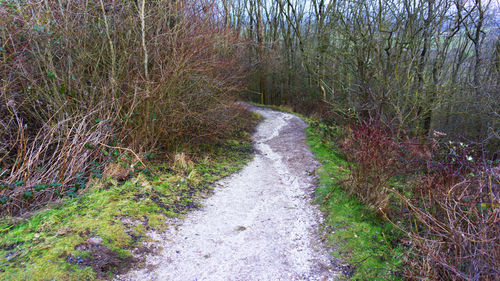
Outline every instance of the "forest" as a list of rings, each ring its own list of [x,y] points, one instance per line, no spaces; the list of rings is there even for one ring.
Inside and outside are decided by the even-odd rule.
[[[391,243],[405,246],[397,273],[383,273],[410,280],[498,280],[500,263],[500,2],[495,0],[131,0],[0,0],[0,217],[0,234],[5,235],[23,219],[53,203],[82,196],[91,186],[108,177],[122,180],[142,173],[155,175],[170,170],[164,166],[193,167],[215,153],[235,136],[242,136],[235,144],[244,143],[257,118],[242,108],[240,100],[292,111],[306,117],[316,131],[341,154],[349,173],[337,182],[346,193],[360,201],[378,219],[394,226]],[[0,253],[6,254],[14,243],[0,239]]]

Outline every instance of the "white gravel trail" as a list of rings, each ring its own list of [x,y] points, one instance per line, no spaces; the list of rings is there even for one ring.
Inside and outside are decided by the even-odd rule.
[[[219,182],[213,195],[202,202],[203,207],[186,215],[185,219],[172,221],[172,225],[166,233],[158,234],[159,245],[162,249],[159,254],[147,256],[143,268],[131,271],[125,275],[116,277],[116,280],[221,280],[333,280],[338,274],[337,269],[333,266],[327,251],[320,242],[320,235],[318,231],[321,215],[316,206],[311,203],[316,181],[311,174],[317,168],[317,164],[305,142],[304,131],[306,124],[299,118],[290,114],[249,106],[252,110],[262,115],[264,119],[258,127],[254,136],[254,145],[256,152],[254,159],[238,173]]]

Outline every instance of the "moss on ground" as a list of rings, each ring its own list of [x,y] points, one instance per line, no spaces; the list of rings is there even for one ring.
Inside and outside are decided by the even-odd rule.
[[[344,275],[342,279],[349,278],[353,280],[400,280],[398,271],[402,265],[402,248],[398,245],[399,235],[392,225],[381,218],[371,210],[365,206],[355,197],[350,195],[344,190],[342,183],[347,180],[349,172],[347,163],[334,142],[328,137],[324,137],[324,131],[339,130],[335,128],[324,128],[324,124],[309,121],[310,125],[307,131],[307,140],[309,145],[322,165],[318,170],[317,174],[320,182],[317,192],[318,200],[321,204],[322,211],[326,213],[325,227],[329,230],[327,235],[329,246],[335,249],[331,254],[343,260],[348,264],[344,269]]]
[[[160,230],[165,228],[166,217],[180,217],[189,210],[198,206],[197,197],[211,192],[211,186],[213,182],[237,171],[251,158],[252,150],[249,128],[255,127],[258,117],[254,115],[251,126],[245,126],[245,130],[225,142],[212,145],[207,144],[195,153],[204,156],[195,161],[180,161],[171,165],[162,164],[152,168],[153,172],[143,172],[120,184],[113,180],[107,183],[94,184],[77,198],[67,199],[60,203],[36,212],[26,219],[9,217],[0,219],[0,280],[85,280],[108,279],[134,261],[130,250],[140,247],[142,242],[147,240],[146,232],[153,229]]]

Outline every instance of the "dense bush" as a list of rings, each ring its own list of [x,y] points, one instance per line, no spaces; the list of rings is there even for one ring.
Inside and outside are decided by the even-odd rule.
[[[497,280],[500,273],[500,174],[498,163],[485,159],[478,148],[473,149],[462,143],[455,143],[445,146],[438,146],[433,153],[434,156],[426,172],[418,177],[412,184],[412,196],[408,197],[396,192],[402,203],[410,210],[408,218],[410,223],[406,231],[411,241],[412,256],[419,257],[408,259],[409,265],[419,270],[415,272],[409,272],[411,276],[416,278],[424,276],[432,279],[449,280]]]
[[[340,145],[351,164],[351,180],[344,186],[353,194],[395,223],[406,234],[409,251],[405,261],[409,264],[406,276],[412,279],[430,278],[432,280],[495,280],[499,277],[500,259],[500,168],[498,162],[487,158],[483,148],[478,145],[440,141],[439,133],[426,145],[413,141],[402,141],[389,130],[371,122],[363,122],[345,128],[345,136]]]
[[[426,155],[425,151],[418,141],[407,139],[404,143],[400,142],[390,129],[374,121],[361,121],[359,122],[352,122],[344,131],[344,137],[340,145],[350,165],[351,177],[348,190],[353,194],[357,196],[365,203],[377,211],[386,212],[390,211],[388,208],[390,196],[391,184],[391,179],[405,174],[416,167],[424,161]]]
[[[349,184],[351,194],[357,195],[363,201],[377,210],[381,209],[385,210],[388,203],[388,180],[398,171],[399,149],[398,144],[390,137],[386,133],[378,124],[367,123],[352,125],[347,129],[346,139],[340,144],[348,160],[352,164],[350,168],[352,180]]]
[[[0,214],[16,214],[22,211],[35,208],[50,200],[67,194],[72,195],[83,187],[90,174],[99,174],[101,162],[112,154],[127,153],[136,158],[146,152],[172,149],[183,145],[222,138],[231,131],[236,112],[228,107],[232,101],[231,95],[242,84],[243,70],[239,65],[238,36],[221,25],[216,5],[207,1],[101,1],[0,1],[0,8],[0,184]]]

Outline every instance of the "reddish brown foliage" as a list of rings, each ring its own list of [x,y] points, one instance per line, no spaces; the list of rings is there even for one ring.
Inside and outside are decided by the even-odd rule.
[[[352,164],[350,168],[351,172],[351,180],[349,184],[349,191],[354,194],[377,211],[388,212],[390,186],[388,181],[393,177],[405,173],[409,167],[409,163],[412,155],[416,157],[419,151],[416,149],[419,145],[404,145],[396,140],[392,135],[390,130],[375,122],[368,121],[357,123],[353,123],[346,128],[344,140],[339,144],[345,154],[348,162]]]

